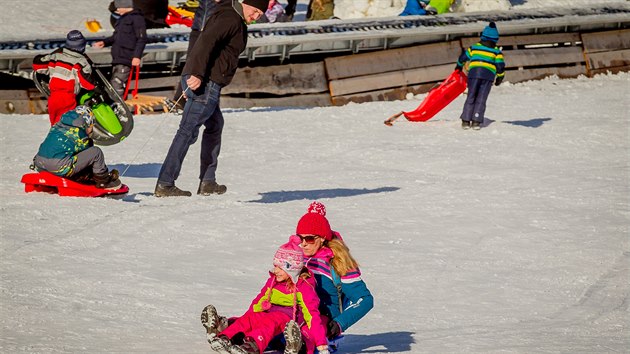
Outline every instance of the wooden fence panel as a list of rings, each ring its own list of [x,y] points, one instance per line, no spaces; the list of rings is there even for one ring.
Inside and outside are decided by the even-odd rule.
[[[352,77],[370,75],[387,72],[399,71],[422,67],[432,66],[449,63],[455,63],[461,52],[459,41],[452,41],[411,47],[338,57],[325,59],[326,70],[329,80],[334,80]]]
[[[531,45],[557,44],[562,43],[569,43],[575,46],[577,42],[581,41],[580,33],[555,33],[553,34],[523,35],[500,37],[498,44],[501,47]],[[461,38],[462,47],[466,48],[478,42],[481,39],[478,37]]]
[[[504,53],[506,66],[508,68],[561,64],[576,63],[581,63],[585,61],[581,47],[558,47],[556,48],[526,49],[522,50],[515,50]]]
[[[594,70],[608,68],[625,66],[630,65],[630,49],[624,49],[626,50],[621,50],[605,52],[588,53],[587,57],[589,68]]]
[[[331,98],[329,94],[324,93],[322,94],[309,94],[292,96],[288,96],[272,98],[245,98],[229,96],[221,96],[221,108],[241,108],[264,107],[316,107],[331,106]]]
[[[363,76],[330,81],[330,90],[331,96],[338,96],[351,94],[361,92],[366,92],[389,88],[413,85],[416,84],[440,81],[447,77],[453,70],[453,63],[449,64],[427,67]]]
[[[309,64],[294,64],[249,68],[251,67],[242,68],[238,69],[230,85],[222,89],[222,94],[261,93],[266,93],[280,95],[317,93],[328,92],[328,84],[325,75],[324,62],[318,62]]]
[[[344,105],[351,102],[358,103],[381,101],[392,101],[405,99],[408,93],[417,94],[426,93],[436,85],[432,83],[430,84],[424,84],[381,90],[341,96],[332,97],[332,104],[336,106]],[[407,110],[411,110],[415,108],[411,103]]]
[[[512,70],[506,71],[505,80],[509,82],[514,83],[532,80],[539,80],[549,76],[556,75],[561,78],[574,78],[580,75],[587,75],[586,65],[575,65],[577,66],[563,67],[535,68],[520,70]]]
[[[608,31],[603,32],[587,33],[582,34],[582,38],[584,49],[586,53],[592,53],[606,51],[611,51],[623,49],[630,49],[630,29],[626,29],[622,30]]]

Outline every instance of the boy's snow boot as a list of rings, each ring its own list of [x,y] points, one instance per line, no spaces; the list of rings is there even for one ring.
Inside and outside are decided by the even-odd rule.
[[[472,125],[471,125],[473,130],[480,130],[481,128],[481,123],[476,121],[472,121]]]
[[[284,354],[297,354],[302,346],[302,341],[300,328],[298,324],[294,320],[290,320],[287,324],[284,330],[283,334],[286,342],[285,347]]]
[[[224,335],[218,335],[220,336],[213,335],[212,337],[208,336],[208,342],[209,342],[212,349],[216,352],[222,354],[229,354],[231,353],[230,348],[232,345],[228,337]]]
[[[468,121],[462,120],[462,121],[461,125],[462,129],[466,130],[470,129],[471,125],[470,126],[470,121]]]
[[[163,185],[158,183],[155,188],[154,195],[157,197],[169,197],[184,196],[189,197],[193,194],[189,191],[184,191],[173,185],[171,186]]]
[[[225,185],[221,185],[219,184],[215,181],[201,181],[198,188],[197,194],[207,196],[212,194],[216,194],[220,195],[225,193],[227,191],[227,187]]]
[[[211,336],[216,336],[226,328],[227,328],[228,324],[227,318],[219,316],[216,309],[213,305],[207,305],[203,310],[201,314],[201,324],[205,327],[207,331],[208,339],[209,341]]]
[[[117,169],[113,169],[109,172],[110,178],[115,179],[119,179],[119,171]]]
[[[96,188],[105,189],[115,189],[121,186],[121,182],[118,178],[118,172],[116,171],[114,176],[110,173],[94,174],[94,180]]]
[[[249,337],[245,337],[243,345],[232,345],[230,348],[230,354],[258,354],[261,352],[260,351],[256,342],[253,338]]]

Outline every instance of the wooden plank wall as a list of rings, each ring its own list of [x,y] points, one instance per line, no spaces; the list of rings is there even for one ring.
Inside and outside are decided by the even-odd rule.
[[[238,70],[231,84],[222,90],[221,107],[244,108],[252,107],[341,105],[351,102],[361,102],[403,99],[408,93],[417,94],[427,92],[451,72],[460,53],[479,40],[477,36],[451,41],[329,58],[317,63],[251,67],[242,68]],[[609,72],[630,71],[630,28],[591,33],[564,33],[510,36],[501,37],[500,42],[506,61],[506,80],[513,83],[539,79],[552,75],[565,78]],[[11,92],[0,90],[0,113],[41,113],[45,111],[45,100],[29,91]],[[140,80],[140,90],[157,91],[168,98],[179,80],[179,76]]]
[[[589,75],[593,75],[609,71],[611,72],[630,71],[630,29],[590,33],[581,34],[582,39],[587,68]]]
[[[429,89],[436,82],[440,81],[451,72],[461,51],[460,41],[451,41],[404,48],[331,58],[325,60],[331,98],[334,105],[340,105],[350,102],[362,102],[386,99],[387,97],[402,98],[409,92],[416,94]]]
[[[407,93],[417,94],[429,91],[434,85],[444,79],[453,69],[454,65],[462,51],[479,41],[479,37],[471,37],[445,43],[439,43],[326,59],[326,72],[328,76],[332,104],[341,105],[350,102],[361,102],[404,98]],[[587,74],[586,62],[582,47],[582,38],[579,33],[560,33],[556,34],[522,35],[501,37],[500,42],[506,61],[506,80],[513,83],[543,78],[552,75],[567,78]]]
[[[248,67],[237,70],[231,84],[222,89],[221,106],[239,108],[285,106],[327,106],[331,105],[323,60],[322,62],[310,64],[292,64],[275,66],[255,67]]]

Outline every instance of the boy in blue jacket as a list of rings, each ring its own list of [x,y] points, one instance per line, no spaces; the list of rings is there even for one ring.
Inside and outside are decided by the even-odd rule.
[[[484,116],[486,108],[486,102],[493,84],[499,86],[503,80],[504,76],[505,64],[502,52],[496,45],[499,39],[499,34],[494,22],[491,22],[483,31],[479,42],[471,46],[460,56],[456,65],[456,70],[462,70],[465,63],[469,61],[469,69],[467,82],[468,94],[461,116],[462,124],[462,129],[468,129],[479,130],[484,120]]]
[[[33,165],[37,171],[46,171],[55,175],[72,179],[81,182],[85,180],[93,180],[97,188],[108,189],[114,189],[120,187],[121,183],[118,177],[118,171],[114,170],[110,173],[105,163],[103,153],[101,149],[93,145],[93,141],[89,136],[93,130],[94,118],[92,111],[86,106],[80,105],[62,115],[60,121],[53,125],[33,160]]]

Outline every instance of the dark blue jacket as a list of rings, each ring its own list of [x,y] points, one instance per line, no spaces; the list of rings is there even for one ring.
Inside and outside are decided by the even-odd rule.
[[[203,31],[206,25],[207,21],[210,16],[216,9],[218,5],[215,0],[199,0],[199,5],[195,11],[193,22],[191,28],[194,31]]]
[[[111,52],[112,56],[112,64],[116,65],[120,64],[130,66],[133,58],[141,58],[147,41],[145,20],[142,14],[139,10],[134,10],[120,17],[115,26],[115,30],[112,36],[108,37],[103,40],[106,46],[112,46]]]
[[[405,7],[403,11],[399,16],[405,16],[422,15],[426,15],[426,11],[424,8],[428,2],[429,1],[413,0],[407,0],[406,6]]]

